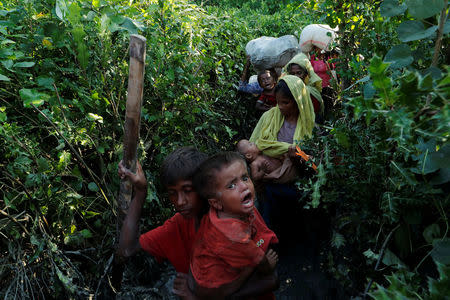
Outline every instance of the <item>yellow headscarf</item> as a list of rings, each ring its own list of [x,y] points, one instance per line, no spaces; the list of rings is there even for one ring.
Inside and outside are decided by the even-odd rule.
[[[323,114],[324,107],[324,103],[321,95],[322,89],[322,79],[315,73],[312,65],[310,61],[304,53],[300,53],[295,56],[283,67],[282,72],[283,73],[280,78],[288,74],[288,68],[290,64],[297,64],[307,70],[308,74],[305,80],[305,83],[308,90],[320,103],[321,111]]]
[[[272,157],[278,157],[287,152],[291,144],[277,141],[278,133],[282,126],[284,121],[284,117],[277,106],[276,106],[263,114],[257,124],[250,138],[250,142],[255,142],[258,148],[265,154]],[[290,75],[285,75],[281,80],[285,81],[289,88],[297,104],[299,110],[299,114],[293,140],[296,144],[306,136],[311,138],[315,117],[314,110],[308,90],[302,80],[296,76]]]

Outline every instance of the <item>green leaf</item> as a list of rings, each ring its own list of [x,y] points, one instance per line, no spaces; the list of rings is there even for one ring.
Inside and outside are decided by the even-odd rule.
[[[415,183],[408,172],[407,172],[393,161],[391,161],[391,163],[407,181],[409,185],[414,185]]]
[[[37,84],[42,87],[53,90],[54,79],[50,77],[44,76],[39,76],[37,79]]]
[[[400,44],[402,45],[397,45],[391,48],[386,55],[384,61],[390,63],[391,63],[390,67],[396,69],[405,67],[411,64],[414,60],[412,56],[411,50],[409,46],[405,44]]]
[[[380,8],[380,12],[381,16],[386,17],[390,17],[402,14],[406,11],[407,6],[403,3],[399,6],[398,0],[386,0],[381,3]]]
[[[371,82],[369,82],[364,85],[364,92],[363,90],[364,95],[364,99],[366,100],[373,99],[376,93],[376,89],[373,87],[373,83]]]
[[[433,243],[433,249],[431,253],[431,255],[435,261],[446,265],[450,264],[450,238],[444,238],[446,239],[438,240],[434,240]]]
[[[389,65],[390,64],[384,63],[383,63],[380,57],[375,55],[371,60],[370,63],[369,70],[371,74],[383,74]]]
[[[6,113],[2,112],[0,112],[0,122],[3,122],[7,121],[7,117]]]
[[[41,157],[37,159],[38,167],[38,169],[40,173],[44,172],[49,169],[49,165],[46,159],[42,157]]]
[[[346,241],[343,235],[335,231],[334,230],[331,242],[332,246],[338,249],[343,246],[345,245]]]
[[[41,105],[50,98],[50,96],[44,93],[39,92],[35,89],[21,89],[19,92],[21,98],[24,102],[24,106],[27,107],[31,107],[32,105],[39,106]]]
[[[431,17],[441,12],[441,11],[444,7],[444,1],[442,0],[406,0],[406,6],[407,4],[409,14],[418,19],[423,19]]]
[[[88,120],[92,121],[96,121],[100,123],[103,123],[103,117],[92,113],[88,113],[87,118]]]
[[[8,59],[10,60],[2,60],[1,62],[4,67],[9,70],[11,70],[11,68],[13,65],[14,64],[12,60]]]
[[[1,74],[0,75],[0,81],[10,81],[10,78],[7,77]]]
[[[443,34],[445,34],[450,33],[450,20],[447,20],[445,24],[444,23]]]
[[[427,38],[431,36],[437,30],[438,26],[432,26],[426,29],[424,25],[421,21],[412,20],[408,20],[410,21],[405,21],[400,24],[397,29],[398,37],[402,42],[406,42],[418,40]]]
[[[35,62],[19,62],[15,64],[14,63],[14,67],[21,68],[29,68],[34,66],[35,64]]]
[[[424,76],[419,78],[419,88],[421,91],[425,91],[427,92],[432,91],[433,87],[433,77],[430,75],[432,74],[428,74]]]
[[[441,237],[440,228],[438,224],[435,223],[430,225],[423,231],[423,236],[428,243],[430,244],[432,243],[434,239]]]
[[[439,273],[439,277],[437,280],[429,277],[428,286],[430,296],[428,299],[434,300],[441,299],[448,299],[450,294],[450,266],[447,266],[436,261],[437,268]]]
[[[57,16],[61,21],[65,21],[67,15],[69,10],[68,9],[68,1],[64,0],[56,0],[55,7],[55,12]]]
[[[59,155],[58,169],[64,169],[70,162],[71,157],[71,153],[64,150]]]
[[[84,229],[80,231],[81,234],[83,238],[91,238],[93,236],[90,230],[86,229]]]
[[[406,268],[406,266],[393,252],[388,249],[386,249],[382,260],[382,263],[388,266],[396,265],[397,267],[402,268]]]
[[[93,182],[90,182],[88,185],[88,189],[91,191],[95,192],[99,191],[99,189],[97,185]]]

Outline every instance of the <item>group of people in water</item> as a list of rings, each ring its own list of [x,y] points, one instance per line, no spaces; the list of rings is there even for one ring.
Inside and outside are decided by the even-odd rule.
[[[274,70],[267,70],[258,74],[258,87],[253,88],[260,94],[255,107],[264,112],[249,138],[238,142],[236,152],[224,152],[215,154],[210,157],[192,147],[179,148],[166,157],[161,168],[161,183],[167,188],[169,200],[178,212],[162,225],[143,234],[139,234],[139,221],[147,190],[147,182],[139,162],[136,172],[132,172],[119,163],[118,173],[121,179],[128,179],[134,186],[134,195],[121,230],[118,253],[121,257],[130,257],[140,249],[149,253],[159,261],[168,260],[177,272],[172,291],[184,299],[222,299],[232,297],[247,299],[274,299],[273,291],[279,286],[275,269],[279,255],[272,249],[278,242],[274,219],[280,199],[293,198],[298,200],[298,192],[294,184],[296,178],[311,171],[297,151],[296,145],[305,138],[311,136],[317,117],[323,115],[325,107],[322,95],[323,79],[315,73],[313,64],[305,54],[298,54],[282,69],[283,73],[279,78]],[[253,87],[240,85],[246,92]],[[258,197],[254,186],[258,187]]]

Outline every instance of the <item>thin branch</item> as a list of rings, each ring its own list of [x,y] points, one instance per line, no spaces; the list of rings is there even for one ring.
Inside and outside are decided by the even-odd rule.
[[[31,104],[35,110],[37,110],[52,126],[58,134],[58,135],[62,137],[69,147],[74,155],[79,159],[82,164],[86,169],[88,171],[89,175],[98,187],[103,197],[110,206],[111,204],[109,200],[106,196],[102,189],[100,184],[100,180],[92,170],[88,167],[86,163],[80,155],[67,139],[59,130],[47,116],[33,104]]]
[[[400,224],[399,224],[394,228],[392,229],[386,238],[382,246],[380,254],[376,264],[374,270],[377,271],[380,263],[382,260],[384,256],[385,250],[390,239],[393,234],[400,226]],[[365,299],[366,299],[367,294],[373,282],[373,279],[371,279],[368,284],[365,290],[362,298]]]
[[[441,11],[439,23],[438,32],[437,38],[435,46],[433,58],[431,66],[437,66],[439,57],[440,50],[442,42],[443,31],[446,19],[446,12],[448,4],[448,0],[445,0],[445,2],[443,10]]]
[[[55,90],[58,101],[60,105],[61,111],[62,114],[65,121],[67,127],[69,128],[69,125],[66,117],[64,113],[64,111],[61,100],[59,95],[58,90],[54,82],[53,85],[53,86]]]
[[[24,232],[29,235],[29,233],[25,226],[19,222],[16,218],[10,215],[6,212],[0,209],[0,214],[4,215],[5,216],[12,221],[21,227]]]

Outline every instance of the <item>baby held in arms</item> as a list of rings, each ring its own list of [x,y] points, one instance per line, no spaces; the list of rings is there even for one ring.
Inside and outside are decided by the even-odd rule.
[[[253,180],[258,181],[262,180],[266,176],[268,175],[282,166],[282,160],[264,155],[262,153],[257,147],[256,144],[249,141],[245,139],[243,139],[238,142],[237,147],[237,151],[242,155],[243,155],[250,166],[251,174]]]
[[[249,164],[252,178],[255,182],[268,181],[279,183],[286,183],[294,181],[298,176],[298,171],[287,154],[280,157],[281,158],[276,158],[265,155],[259,150],[255,143],[253,143],[245,139],[241,139],[237,145],[237,151],[244,156],[246,160]]]

